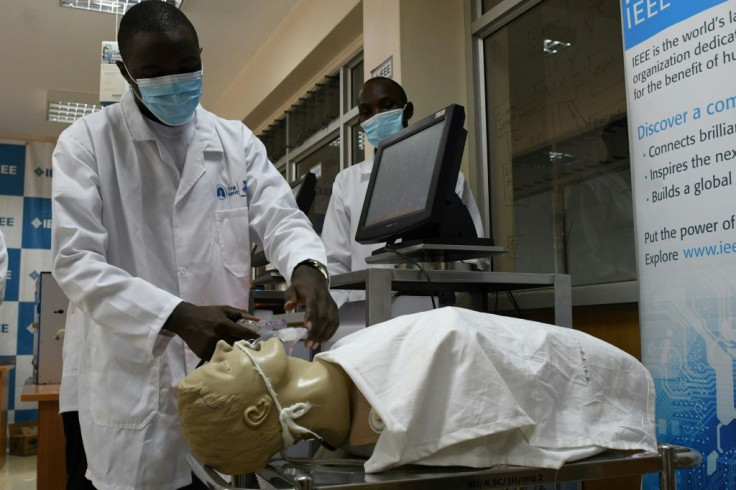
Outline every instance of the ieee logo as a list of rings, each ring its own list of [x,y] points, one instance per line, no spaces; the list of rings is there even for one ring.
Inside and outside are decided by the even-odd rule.
[[[23,201],[23,217],[22,240],[22,248],[41,249],[50,249],[51,243],[51,230],[52,226],[51,205],[51,200],[47,198],[32,198],[26,197]]]
[[[52,225],[52,219],[43,219],[43,220],[36,217],[30,222],[33,227],[37,229],[42,226],[42,227],[47,229],[51,229]]]
[[[35,168],[33,172],[37,177],[41,177],[43,176],[51,178],[53,174],[53,170],[49,168],[43,169],[45,168],[38,167],[36,168]]]
[[[0,144],[0,194],[18,196],[22,196],[24,188],[25,162],[25,145]]]

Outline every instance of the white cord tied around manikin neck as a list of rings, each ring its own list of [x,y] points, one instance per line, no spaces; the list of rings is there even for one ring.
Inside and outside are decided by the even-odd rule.
[[[304,416],[311,409],[312,405],[310,402],[301,402],[295,403],[283,409],[278,401],[278,397],[270,381],[253,357],[250,352],[252,348],[248,341],[243,340],[235,343],[234,345],[241,349],[249,358],[253,364],[256,371],[263,379],[267,390],[274,402],[279,412],[279,420],[282,430],[282,437],[284,448],[292,446],[296,442],[291,432],[299,434],[310,434],[322,442],[322,439],[319,435],[308,429],[296,423],[295,420]]]

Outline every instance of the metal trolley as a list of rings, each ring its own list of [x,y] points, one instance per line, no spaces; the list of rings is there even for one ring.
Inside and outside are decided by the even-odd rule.
[[[275,461],[256,473],[266,488],[303,490],[393,490],[500,489],[589,480],[658,473],[660,481],[660,490],[676,490],[675,472],[679,469],[695,467],[701,463],[702,457],[698,451],[687,447],[659,444],[658,453],[644,452],[629,454],[610,450],[590,458],[566,464],[557,470],[551,469],[500,465],[485,469],[476,469],[449,467],[404,466],[381,473],[365,474],[362,465],[346,463],[342,460],[313,460],[297,463]],[[196,474],[205,475],[205,482],[214,490],[248,489],[240,484],[245,481],[244,477],[235,477],[232,483],[228,483],[214,470],[200,465]],[[197,463],[190,460],[190,464],[196,467]]]

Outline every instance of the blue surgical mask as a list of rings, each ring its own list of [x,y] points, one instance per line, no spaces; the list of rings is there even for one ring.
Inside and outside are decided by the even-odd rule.
[[[404,108],[401,108],[379,113],[369,119],[361,124],[367,139],[373,147],[378,147],[379,143],[383,140],[403,129],[403,114]]]
[[[203,69],[195,72],[134,80],[139,88],[141,102],[163,123],[170,126],[180,126],[190,121],[193,117],[202,95]]]

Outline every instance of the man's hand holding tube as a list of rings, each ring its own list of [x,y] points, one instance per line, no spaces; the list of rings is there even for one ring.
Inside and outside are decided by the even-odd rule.
[[[240,309],[226,305],[198,306],[182,301],[173,311],[163,326],[163,328],[181,337],[193,352],[202,359],[209,361],[219,340],[224,340],[230,345],[242,339],[254,339],[258,337],[257,333],[235,322],[240,318],[258,321],[259,319]]]
[[[287,290],[285,296],[286,302],[284,306],[285,310],[291,310],[298,306],[305,306],[305,326],[309,331],[305,345],[311,349],[316,349],[322,343],[330,339],[334,334],[338,326],[339,320],[337,307],[329,292],[328,282],[323,274],[317,270],[307,265],[298,265],[294,270],[292,277],[291,284]]]

